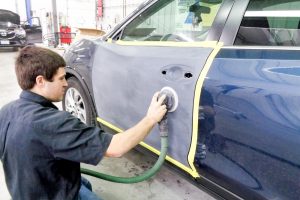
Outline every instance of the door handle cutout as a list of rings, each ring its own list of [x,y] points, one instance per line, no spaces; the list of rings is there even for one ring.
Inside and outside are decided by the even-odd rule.
[[[164,78],[165,79],[169,81],[187,81],[192,79],[193,77],[193,72],[192,68],[184,65],[169,65],[164,67],[163,67],[160,72],[161,74]]]

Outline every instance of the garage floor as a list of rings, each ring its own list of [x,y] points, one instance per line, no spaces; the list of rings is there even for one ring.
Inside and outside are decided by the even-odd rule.
[[[211,200],[216,199],[209,195],[197,187],[193,185],[166,167],[164,165],[156,176],[147,181],[130,185],[124,184],[112,183],[94,178],[90,177],[87,177],[92,183],[94,191],[105,200],[149,200],[147,199],[156,200]],[[104,158],[99,165],[95,167],[84,165],[87,168],[93,168],[101,172],[119,176],[133,176],[151,167],[155,160],[146,156],[140,152],[133,150],[121,158]],[[17,98],[21,90],[18,86],[14,72],[14,59],[18,53],[9,49],[0,49],[0,88],[1,92],[0,101],[0,108],[5,104]],[[6,188],[2,165],[0,165],[0,200],[6,200],[11,199]],[[61,108],[60,104],[57,105]]]

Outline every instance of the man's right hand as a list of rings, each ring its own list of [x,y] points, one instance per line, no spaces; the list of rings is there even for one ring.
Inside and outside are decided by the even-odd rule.
[[[152,120],[154,124],[160,122],[164,115],[166,114],[167,110],[166,105],[162,105],[163,102],[166,97],[166,95],[163,95],[158,98],[159,94],[159,92],[156,92],[153,96],[149,107],[148,110],[146,117],[151,120]]]
[[[117,134],[114,135],[108,148],[106,152],[106,156],[113,157],[119,157],[123,155],[135,146],[145,138],[149,133],[155,125],[156,123],[160,122],[163,117],[166,113],[167,112],[166,105],[162,105],[163,100],[166,98],[166,95],[163,95],[158,98],[160,92],[156,92],[152,98],[152,100],[148,109],[148,111],[145,117],[133,127],[121,133]]]

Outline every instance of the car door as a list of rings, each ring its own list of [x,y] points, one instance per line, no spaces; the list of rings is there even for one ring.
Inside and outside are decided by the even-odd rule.
[[[33,17],[26,21],[22,26],[24,29],[26,33],[26,37],[27,43],[28,44],[42,43],[43,42],[42,37],[42,29],[40,21],[40,18],[36,17]]]
[[[214,57],[220,48],[218,41],[221,31],[231,7],[232,1],[227,1],[226,6],[222,5],[222,1],[200,1],[190,0],[186,1],[172,0],[164,0],[151,2],[129,19],[117,30],[111,36],[107,42],[99,42],[94,56],[92,76],[94,96],[98,115],[101,123],[117,131],[125,130],[136,124],[146,114],[152,95],[157,91],[166,86],[173,88],[178,93],[179,104],[176,111],[168,114],[169,132],[169,143],[168,160],[195,177],[199,176],[193,165],[193,161],[197,142],[197,121],[194,116],[198,114],[199,105],[195,103],[199,97],[201,86],[208,69]],[[158,130],[156,126],[151,134],[146,138],[142,145],[155,153],[159,153],[160,142]]]
[[[299,152],[300,140],[299,128],[300,120],[299,92],[300,84],[299,72],[300,66],[300,48],[299,31],[300,17],[299,13],[300,7],[299,1],[290,0],[286,1],[250,0],[250,3],[240,1],[239,6],[234,6],[222,33],[221,39],[225,44],[218,53],[206,77],[203,87],[203,98],[199,101],[202,108],[199,117],[200,124],[199,133],[200,137],[196,155],[196,167],[202,176],[245,199],[299,199],[300,156]]]

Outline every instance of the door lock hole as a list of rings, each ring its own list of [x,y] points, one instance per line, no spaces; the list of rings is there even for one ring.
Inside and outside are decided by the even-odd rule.
[[[192,78],[193,77],[192,73],[188,72],[184,74],[184,77],[187,78]]]

